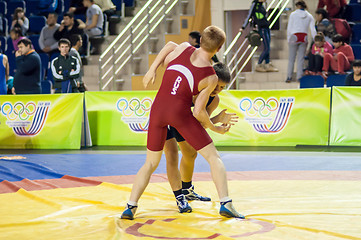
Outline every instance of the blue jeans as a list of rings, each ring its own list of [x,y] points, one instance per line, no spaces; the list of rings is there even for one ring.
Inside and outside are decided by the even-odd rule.
[[[261,64],[264,60],[267,65],[270,61],[270,43],[271,39],[270,30],[269,28],[259,28],[259,31],[260,35],[263,39],[263,47],[264,47],[263,51],[260,56],[258,63],[259,64]]]

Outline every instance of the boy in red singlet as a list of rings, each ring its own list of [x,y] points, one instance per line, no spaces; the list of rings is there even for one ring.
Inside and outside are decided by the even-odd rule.
[[[162,83],[151,109],[147,143],[147,153],[146,162],[137,173],[130,197],[121,219],[133,219],[137,207],[137,203],[149,182],[151,175],[159,164],[166,138],[168,125],[175,127],[188,143],[206,159],[210,165],[211,173],[221,202],[220,215],[227,217],[244,218],[244,216],[238,213],[234,208],[231,200],[228,195],[228,189],[225,168],[214,145],[205,128],[223,134],[229,131],[230,125],[215,126],[211,121],[206,110],[206,105],[210,95],[217,86],[218,79],[210,63],[212,56],[219,51],[225,40],[225,35],[224,31],[214,26],[209,26],[202,32],[200,49],[193,48],[189,43],[183,43],[179,45],[170,42],[160,51],[143,80],[146,85],[155,79],[156,69],[163,63],[167,68],[164,74]],[[182,189],[175,190],[177,186],[172,186],[180,213],[193,211],[182,193]],[[198,95],[194,105],[193,114],[191,110],[193,95]],[[182,181],[179,177],[179,186]]]

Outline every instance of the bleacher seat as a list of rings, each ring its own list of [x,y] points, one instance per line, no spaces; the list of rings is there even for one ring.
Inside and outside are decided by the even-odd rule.
[[[351,43],[356,44],[361,44],[361,24],[355,24],[352,28],[352,38]]]
[[[6,16],[7,12],[7,3],[5,2],[0,2],[0,13],[2,16]]]
[[[74,19],[79,19],[83,21],[85,24],[86,20],[86,16],[82,14],[75,14],[74,17]]]
[[[25,15],[29,18],[30,16],[39,14],[39,6],[40,0],[26,0],[26,10]]]
[[[328,77],[326,81],[326,85],[327,87],[338,86],[345,86],[346,75],[344,74],[340,75],[342,74],[335,74],[328,76]]]
[[[14,76],[15,72],[16,66],[15,54],[11,51],[9,51],[9,46],[7,50],[5,53],[5,55],[7,55],[9,63],[9,74],[10,76]]]
[[[70,7],[70,1],[69,0],[65,0],[64,3],[64,12],[68,12]]]
[[[8,17],[12,15],[14,12],[16,8],[20,7],[24,9],[26,9],[26,5],[25,1],[10,1],[9,3],[8,1],[7,8],[7,15]]]
[[[133,0],[123,0],[125,5],[125,7],[135,7],[135,1]]]
[[[356,59],[357,59],[361,60],[361,44],[351,44],[351,46],[353,50],[355,58]]]
[[[9,30],[7,29],[9,28],[8,23],[8,19],[4,17],[0,17],[2,18],[3,29],[3,33],[1,33],[5,36],[7,36]]]
[[[53,53],[50,57],[49,64],[49,66],[47,70],[47,77],[46,79],[50,81],[54,84],[53,73],[52,75],[51,67],[51,63],[54,59],[60,55],[60,53],[59,52],[55,52],[57,53]]]
[[[14,46],[11,38],[9,37],[8,36],[6,42],[7,40],[7,50],[5,51],[9,52],[13,52],[11,53],[14,54]]]
[[[300,78],[300,88],[323,88],[324,86],[324,82],[325,82],[322,76],[316,75],[307,75]]]
[[[63,14],[65,10],[64,11],[65,7],[64,4],[64,0],[58,0],[58,5],[56,11],[58,15],[62,15]],[[65,0],[69,2],[71,1],[67,0]]]
[[[121,11],[122,7],[123,0],[112,0],[113,4],[117,7],[116,8],[117,11]]]
[[[30,16],[29,19],[29,28],[27,33],[30,35],[33,34],[40,34],[40,33],[42,29],[46,24],[46,18],[43,16]]]
[[[7,49],[7,40],[5,36],[0,36],[1,46],[1,52],[4,53],[5,53],[5,52]]]
[[[350,2],[348,3],[353,4],[358,4],[359,2],[358,1],[360,0],[350,0]]]
[[[345,12],[346,19],[347,21],[356,22],[361,21],[361,4],[348,4],[346,8],[346,14]]]
[[[42,94],[51,94],[52,85],[53,85],[51,81],[47,80],[42,80],[41,83],[42,90]]]
[[[37,35],[31,35],[27,37],[32,41],[33,48],[34,46],[35,51],[40,52],[41,50],[39,43],[39,41],[40,35],[36,34]]]
[[[45,76],[47,76],[47,72],[49,67],[49,58],[48,54],[44,53],[39,53],[39,54],[41,61],[42,70],[41,72],[42,74],[41,79],[44,80],[45,80]]]

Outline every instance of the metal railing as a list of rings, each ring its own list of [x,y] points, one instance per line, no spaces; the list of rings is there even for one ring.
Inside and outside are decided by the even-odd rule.
[[[147,2],[132,19],[121,32],[100,56],[98,61],[99,67],[99,90],[102,91],[109,87],[113,90],[115,89],[116,85],[117,76],[122,69],[130,62],[134,63],[134,56],[140,49],[150,38],[151,35],[163,21],[166,22],[166,17],[177,4],[180,0],[148,0]],[[133,73],[133,64],[130,64],[131,69],[131,73]]]
[[[258,48],[257,46],[252,48],[248,41],[247,37],[238,47],[236,44],[240,38],[243,32],[238,32],[237,34],[225,51],[223,55],[224,62],[226,62],[230,70],[232,78],[233,78],[229,85],[228,84],[227,90],[229,90],[236,81],[236,89],[240,88],[239,87],[239,76]],[[267,13],[273,7],[272,11],[267,18],[269,22],[275,14],[275,16],[269,27],[271,29],[279,18],[284,10],[288,4],[290,0],[273,0],[267,7]],[[241,51],[245,46],[247,43],[247,47],[239,57]],[[243,63],[240,67],[240,65],[243,60]],[[250,53],[247,55],[248,51]]]

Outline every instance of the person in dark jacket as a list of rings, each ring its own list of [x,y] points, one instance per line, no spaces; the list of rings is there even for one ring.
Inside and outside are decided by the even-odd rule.
[[[74,19],[74,14],[69,12],[68,12],[64,14],[63,19],[61,23],[59,28],[55,31],[54,36],[55,39],[59,41],[62,38],[70,39],[70,36],[74,34],[78,34],[83,35],[84,31],[82,30],[85,28],[85,24],[81,22],[76,19]]]
[[[353,72],[347,75],[345,83],[346,86],[361,86],[361,60],[355,60],[352,65],[353,67]]]
[[[18,48],[20,49],[15,52],[16,60],[16,71],[14,79],[14,86],[12,90],[14,94],[41,94],[41,61],[39,56],[32,47],[32,43],[30,39],[25,38],[18,41]]]
[[[246,28],[252,18],[252,23],[253,27],[258,27],[258,31],[263,40],[263,51],[260,56],[255,70],[259,72],[276,72],[279,70],[273,66],[270,62],[270,46],[271,36],[269,26],[269,22],[267,19],[267,12],[263,5],[266,0],[253,0],[252,4],[247,17],[240,31],[242,31]],[[265,61],[265,65],[263,65],[263,61]]]
[[[61,54],[51,62],[51,68],[53,76],[55,81],[54,83],[55,93],[70,93],[79,92],[78,88],[79,86],[76,80],[79,78],[80,70],[81,67],[79,61],[76,57],[70,56],[69,53],[71,46],[71,42],[67,39],[60,39],[58,43],[58,48]]]

